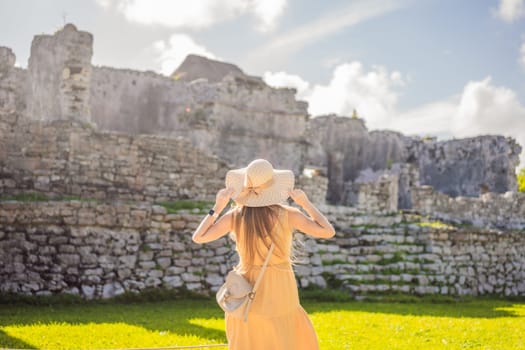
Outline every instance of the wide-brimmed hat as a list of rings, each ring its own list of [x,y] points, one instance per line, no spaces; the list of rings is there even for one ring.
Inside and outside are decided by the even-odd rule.
[[[253,161],[245,168],[230,170],[226,175],[225,181],[226,187],[234,190],[232,197],[234,201],[242,205],[250,207],[259,207],[282,203],[289,197],[288,192],[294,189],[294,175],[292,171],[288,170],[275,170],[269,161],[262,159],[258,159]]]

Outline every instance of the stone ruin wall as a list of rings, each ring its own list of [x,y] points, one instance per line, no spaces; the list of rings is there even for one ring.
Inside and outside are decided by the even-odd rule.
[[[354,186],[361,173],[369,168],[375,172],[387,170],[393,163],[410,164],[417,167],[421,177],[420,182],[452,196],[462,195],[475,196],[485,192],[503,193],[516,190],[515,170],[521,148],[511,139],[494,136],[486,136],[462,140],[441,141],[413,138],[391,131],[368,131],[362,120],[335,116],[309,118],[306,103],[296,100],[294,89],[275,89],[268,86],[259,78],[249,76],[236,69],[221,78],[215,76],[209,82],[205,77],[189,82],[183,79],[169,78],[154,73],[91,66],[93,36],[69,24],[53,35],[38,35],[33,41],[28,70],[14,68],[14,56],[8,48],[0,48],[0,105],[9,105],[18,120],[52,121],[57,119],[76,120],[89,123],[101,130],[123,132],[134,135],[143,133],[185,137],[204,152],[215,155],[233,166],[243,166],[256,157],[268,158],[277,168],[290,168],[300,175],[304,167],[312,166],[325,168],[329,179],[328,202],[335,204],[355,205],[359,186]],[[412,176],[399,175],[399,208],[410,208],[410,189],[403,185],[413,181]],[[213,70],[214,61],[193,57],[193,76],[198,72],[198,65]]]
[[[419,167],[421,185],[431,186],[452,197],[461,196],[477,197],[481,194],[489,192],[502,193],[509,191],[517,192],[516,168],[519,164],[519,158],[522,148],[514,139],[502,136],[492,135],[444,141],[428,140],[417,138],[407,139],[407,162],[415,164]]]
[[[24,107],[24,102],[21,98],[21,92],[26,81],[27,73],[25,70],[14,67],[16,59],[14,54],[11,49],[0,47],[0,159],[5,158],[9,147],[13,147],[7,141],[7,136],[17,125],[19,113]]]
[[[215,157],[207,155],[195,147],[187,139],[147,135],[132,136],[121,133],[98,132],[88,126],[68,121],[56,121],[54,122],[31,122],[19,126],[16,133],[7,134],[6,140],[11,145],[24,145],[20,147],[9,147],[5,158],[0,158],[0,168],[2,172],[0,179],[0,191],[5,194],[14,194],[24,192],[40,192],[54,196],[69,195],[106,200],[163,201],[185,198],[200,199],[213,199],[218,189],[224,186],[223,180],[229,166]]]
[[[237,261],[231,240],[227,237],[203,246],[192,243],[191,236],[204,214],[190,213],[168,214],[163,207],[148,204],[104,203],[76,201],[25,203],[12,201],[0,203],[0,292],[43,295],[58,293],[78,294],[85,298],[106,298],[128,291],[137,292],[149,287],[182,288],[206,294],[215,291],[223,282],[225,275]],[[351,208],[323,206],[322,210],[335,225],[337,233],[334,239],[322,240],[303,238],[303,252],[299,264],[294,266],[299,284],[303,287],[315,285],[346,290],[356,297],[375,292],[402,292],[420,294],[466,295],[500,294],[505,295],[525,295],[525,252],[521,248],[525,243],[525,235],[516,231],[503,234],[489,230],[446,227],[435,228],[419,223],[410,215],[377,216],[360,213]]]
[[[227,162],[236,166],[244,166],[257,157],[270,160],[276,168],[290,168],[297,174],[301,173],[304,161],[305,146],[303,136],[307,122],[306,105],[295,100],[294,91],[290,89],[272,89],[257,78],[231,75],[226,77],[219,83],[209,83],[202,79],[188,83],[183,81],[177,81],[154,74],[94,67],[91,88],[91,101],[92,119],[101,129],[135,134],[146,133],[185,137],[200,149],[216,155]]]
[[[309,123],[308,137],[312,144],[308,151],[308,162],[325,168],[329,179],[328,202],[349,205],[355,205],[357,198],[357,191],[362,183],[375,181],[381,173],[393,175],[398,175],[400,189],[398,202],[400,208],[406,209],[411,207],[410,188],[420,185],[429,185],[444,193],[454,197],[459,195],[476,196],[486,192],[504,193],[508,191],[517,191],[515,170],[518,165],[521,148],[513,139],[500,136],[481,136],[459,140],[441,141],[408,137],[394,131],[368,131],[363,120],[356,118],[346,118],[333,116],[314,117]]]
[[[113,200],[154,201],[194,198],[212,199],[229,167],[242,166],[255,157],[267,157],[276,167],[293,169],[298,176],[306,165],[324,169],[328,178],[297,176],[297,183],[320,205],[327,194],[330,202],[352,204],[355,208],[322,207],[337,227],[336,242],[306,240],[308,266],[298,266],[296,270],[301,285],[341,286],[357,294],[374,291],[456,294],[523,294],[523,254],[515,249],[523,245],[523,232],[481,230],[475,226],[483,225],[521,227],[525,204],[520,194],[487,194],[480,199],[451,198],[418,185],[430,185],[453,196],[516,190],[514,171],[521,148],[511,139],[494,136],[440,142],[407,137],[393,131],[368,131],[362,120],[331,116],[308,119],[305,103],[296,101],[292,89],[271,89],[258,78],[232,74],[217,83],[174,81],[156,74],[91,66],[90,36],[69,25],[60,33],[35,39],[28,70],[14,67],[15,55],[8,48],[0,48],[0,193],[7,194],[30,191],[112,200],[104,204],[77,202],[18,203],[2,202],[0,244],[3,250],[2,277],[2,289],[27,293],[76,292],[88,297],[110,296],[125,290],[140,290],[148,286],[182,287],[197,290],[216,288],[230,259],[225,249],[231,245],[226,240],[197,248],[187,238],[202,216],[187,214],[165,214],[162,208],[143,203],[122,209]],[[456,222],[472,222],[476,225],[467,229],[435,229],[407,223],[410,218],[393,212],[413,206],[419,213]],[[199,271],[215,257],[222,263],[206,272]],[[126,250],[122,245],[128,239],[131,245],[148,248]],[[150,215],[152,219],[140,224],[127,223]],[[172,248],[164,249],[158,242],[172,242]],[[109,210],[117,217],[113,220],[102,214]],[[56,66],[42,73],[43,63]],[[381,218],[366,213],[372,212],[389,215]],[[70,53],[80,48],[81,56]],[[182,249],[173,242],[187,244]]]
[[[71,24],[67,24],[63,29],[58,31],[53,35],[38,35],[34,37],[31,47],[31,53],[28,66],[28,76],[29,84],[26,88],[26,106],[25,115],[36,120],[54,120],[65,119],[89,122],[91,118],[90,108],[91,60],[93,53],[93,37],[90,33],[78,30]]]
[[[506,192],[505,194],[489,193],[482,194],[480,197],[458,197],[452,198],[442,193],[435,191],[431,186],[424,186],[413,189],[413,210],[424,215],[454,223],[472,225],[478,227],[493,227],[503,229],[512,229],[523,230],[525,234],[525,193],[515,192]]]

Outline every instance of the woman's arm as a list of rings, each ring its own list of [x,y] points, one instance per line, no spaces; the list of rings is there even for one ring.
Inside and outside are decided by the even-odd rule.
[[[323,214],[312,204],[306,195],[302,190],[297,189],[289,192],[289,195],[295,202],[305,210],[308,216],[305,215],[297,209],[289,207],[289,222],[290,226],[308,235],[319,238],[330,238],[335,235],[335,231],[333,227]]]
[[[213,241],[225,235],[231,231],[233,226],[233,210],[230,210],[215,222],[215,217],[208,215],[202,220],[192,237],[193,241],[200,244]],[[216,196],[216,202],[212,209],[217,213],[220,213],[227,205],[233,192],[233,189],[221,189]]]

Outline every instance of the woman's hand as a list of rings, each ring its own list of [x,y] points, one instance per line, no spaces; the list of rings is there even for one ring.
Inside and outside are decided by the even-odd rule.
[[[289,191],[288,195],[290,196],[295,203],[302,207],[306,205],[310,202],[305,192],[299,189],[296,189]]]
[[[231,196],[234,192],[234,189],[230,188],[223,188],[217,192],[216,199],[215,207],[215,211],[220,213],[227,205],[229,203]]]

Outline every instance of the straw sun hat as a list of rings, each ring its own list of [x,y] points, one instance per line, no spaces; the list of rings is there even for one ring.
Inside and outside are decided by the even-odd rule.
[[[258,159],[251,162],[247,167],[239,169],[231,170],[226,174],[225,183],[227,188],[232,188],[234,191],[231,197],[239,204],[250,207],[259,207],[282,203],[289,197],[288,192],[294,188],[294,175],[292,171],[288,170],[275,170],[269,161],[262,159]]]

